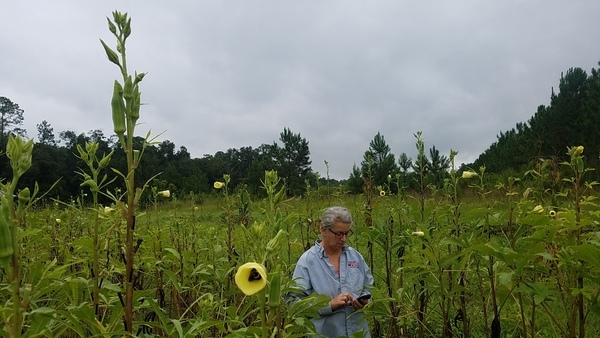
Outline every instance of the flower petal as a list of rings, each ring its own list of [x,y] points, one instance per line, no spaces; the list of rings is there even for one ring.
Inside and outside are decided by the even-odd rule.
[[[249,296],[254,294],[260,291],[266,286],[267,282],[267,275],[266,268],[261,264],[254,262],[250,262],[244,264],[238,268],[235,277],[235,282],[239,289],[245,294]]]

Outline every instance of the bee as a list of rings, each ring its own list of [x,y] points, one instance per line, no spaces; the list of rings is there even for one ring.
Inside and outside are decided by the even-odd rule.
[[[263,279],[259,272],[255,269],[253,268],[250,272],[250,274],[248,278],[249,283],[250,282]]]

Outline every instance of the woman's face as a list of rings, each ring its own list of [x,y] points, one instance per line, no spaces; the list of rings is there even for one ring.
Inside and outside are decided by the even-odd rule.
[[[351,223],[335,222],[333,226],[330,230],[324,227],[321,228],[322,232],[322,244],[327,247],[333,249],[337,250],[342,248],[346,242],[350,229]]]

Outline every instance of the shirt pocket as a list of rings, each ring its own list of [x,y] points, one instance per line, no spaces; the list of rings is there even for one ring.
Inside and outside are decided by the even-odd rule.
[[[353,293],[355,297],[358,297],[364,289],[364,273],[360,268],[356,267],[347,267],[347,286],[349,290]]]

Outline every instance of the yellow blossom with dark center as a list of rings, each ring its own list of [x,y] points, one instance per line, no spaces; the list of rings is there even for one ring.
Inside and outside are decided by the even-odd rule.
[[[245,294],[249,296],[254,294],[260,291],[266,286],[267,282],[267,272],[265,267],[261,264],[254,262],[250,262],[244,264],[238,268],[235,277],[235,282],[239,289]]]
[[[163,190],[165,191],[160,191],[159,190],[158,195],[163,197],[168,198],[170,197],[170,190]]]
[[[382,197],[386,195],[386,192],[383,190],[380,191],[380,196],[382,196]]]
[[[213,185],[215,189],[221,189],[224,185],[224,183],[217,181],[216,180]]]

